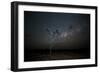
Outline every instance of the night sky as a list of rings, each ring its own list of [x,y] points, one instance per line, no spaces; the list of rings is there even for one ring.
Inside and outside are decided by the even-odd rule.
[[[48,49],[52,48],[57,49],[67,49],[65,50],[80,49],[89,50],[90,48],[90,16],[89,14],[85,14],[69,13],[61,13],[45,12],[38,12],[24,11],[24,49],[28,49],[26,50],[32,49],[30,50],[39,49]]]

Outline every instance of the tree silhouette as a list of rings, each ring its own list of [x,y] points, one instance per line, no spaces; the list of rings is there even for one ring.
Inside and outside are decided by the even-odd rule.
[[[48,28],[46,28],[46,32],[48,33],[48,37],[50,44],[50,48],[49,46],[50,52],[50,57],[52,53],[53,52],[51,52],[56,40],[60,38],[58,37],[61,33],[58,28],[53,31],[52,29]]]

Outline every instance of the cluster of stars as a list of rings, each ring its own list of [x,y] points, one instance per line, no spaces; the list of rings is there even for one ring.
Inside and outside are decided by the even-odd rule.
[[[74,34],[75,35],[77,32],[78,34],[81,30],[81,28],[79,27],[74,27],[70,26],[70,31],[67,31],[68,28],[65,29],[67,30],[62,29],[59,27],[55,28],[57,27],[55,26],[54,25],[55,29],[51,30],[53,29],[49,27],[50,28],[46,28],[47,34],[48,34],[49,42],[52,43],[62,42],[67,39],[69,39],[70,40]]]

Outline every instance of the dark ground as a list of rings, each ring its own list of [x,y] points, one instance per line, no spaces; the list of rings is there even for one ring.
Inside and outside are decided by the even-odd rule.
[[[54,60],[62,60],[75,59],[85,59],[90,58],[90,52],[91,51],[82,49],[78,49],[72,50],[74,49],[70,50],[68,50],[62,49],[63,50],[59,49],[60,50],[55,49],[57,50],[53,49],[52,50],[50,54],[50,49],[34,49],[36,50],[30,49],[31,50],[26,49],[24,52],[24,60],[25,62],[34,61],[41,61]]]

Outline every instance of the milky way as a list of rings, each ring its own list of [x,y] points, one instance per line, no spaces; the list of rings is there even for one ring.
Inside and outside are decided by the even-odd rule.
[[[60,47],[68,49],[68,48],[72,48],[76,47],[76,48],[80,47],[84,46],[83,47],[88,45],[89,44],[90,34],[90,15],[88,14],[83,14],[67,13],[58,13],[42,12],[30,12],[26,11],[24,12],[25,16],[25,20],[24,24],[25,22],[24,31],[25,37],[25,41],[29,43],[25,43],[26,45],[26,47],[31,46],[31,47],[35,46],[35,47],[40,48],[36,46],[40,46],[41,49],[41,46],[45,48],[46,48],[52,44],[56,44],[55,45],[56,48],[58,44],[59,48]]]
[[[44,12],[38,12],[24,11],[24,61],[36,61],[53,60],[71,59],[83,59],[90,58],[90,15],[88,14],[69,13],[62,13]]]

